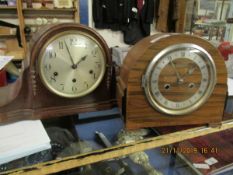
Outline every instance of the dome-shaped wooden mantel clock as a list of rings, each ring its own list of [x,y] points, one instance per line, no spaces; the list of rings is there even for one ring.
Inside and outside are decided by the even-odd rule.
[[[134,46],[129,52],[125,59],[120,71],[120,75],[117,79],[117,93],[118,103],[125,118],[126,128],[131,129],[144,127],[167,126],[181,125],[202,124],[217,124],[222,120],[227,90],[227,75],[224,62],[218,50],[209,42],[197,37],[181,34],[156,34],[156,35],[145,38]]]
[[[60,116],[76,114],[82,112],[86,112],[112,108],[116,103],[114,93],[113,80],[110,51],[106,43],[98,33],[88,27],[79,24],[71,23],[63,23],[44,27],[40,29],[32,39],[31,44],[30,64],[26,76],[29,76],[27,93],[30,103],[30,108],[33,118],[43,118]]]

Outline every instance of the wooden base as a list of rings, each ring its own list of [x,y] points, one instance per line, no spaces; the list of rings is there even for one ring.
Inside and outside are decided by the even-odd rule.
[[[54,95],[48,91],[43,92],[43,93],[39,90],[37,94],[33,95],[33,89],[31,88],[30,75],[29,70],[26,68],[23,78],[22,82],[24,82],[17,97],[13,101],[6,105],[0,108],[0,123],[6,123],[29,119],[43,119],[50,118],[59,117],[76,114],[84,112],[88,112],[101,110],[110,109],[116,106],[116,101],[114,96],[112,92],[112,87],[111,85],[107,91],[106,87],[104,93],[101,87],[97,88],[94,92],[85,97],[78,99],[74,100],[67,99],[60,97]]]

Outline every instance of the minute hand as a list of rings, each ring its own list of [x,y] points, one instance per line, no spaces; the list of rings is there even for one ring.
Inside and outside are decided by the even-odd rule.
[[[69,55],[70,59],[72,63],[72,66],[76,65],[75,64],[70,52],[70,50],[68,48],[66,41],[64,41],[65,45],[66,48]]]
[[[172,60],[170,60],[170,62],[172,66],[172,67],[174,70],[179,81],[182,80],[182,79],[174,64]]]

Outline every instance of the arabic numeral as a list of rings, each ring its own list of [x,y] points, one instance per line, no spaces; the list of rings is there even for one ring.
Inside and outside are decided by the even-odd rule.
[[[70,38],[70,45],[76,45],[78,41],[77,38]]]
[[[72,86],[72,90],[73,92],[77,92],[78,88],[76,86]]]
[[[59,41],[59,49],[62,50],[63,48],[63,41]]]
[[[64,92],[64,84],[60,84],[62,92],[63,90]]]
[[[50,71],[51,69],[51,64],[46,64],[45,63],[44,68],[46,71]]]
[[[84,83],[87,89],[89,87],[88,83],[85,81]]]
[[[94,49],[94,51],[93,49],[91,53],[93,57],[96,57],[97,55],[97,49]]]
[[[49,57],[50,59],[55,58],[56,58],[56,52],[52,51],[49,51]]]
[[[52,81],[56,82],[56,79],[54,75],[50,77],[50,82],[54,82]]]
[[[100,68],[101,68],[101,64],[98,60],[98,63],[97,61],[95,62],[97,67]]]

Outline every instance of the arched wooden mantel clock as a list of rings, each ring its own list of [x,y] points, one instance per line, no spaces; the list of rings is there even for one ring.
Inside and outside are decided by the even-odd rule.
[[[98,33],[88,27],[79,24],[71,23],[64,23],[55,25],[47,26],[39,30],[36,35],[32,38],[30,60],[30,65],[25,75],[29,79],[24,83],[28,83],[26,94],[27,104],[28,104],[27,109],[33,118],[44,118],[76,114],[82,112],[86,112],[112,108],[115,104],[114,83],[111,57],[110,55],[110,51],[106,43]],[[24,108],[20,110],[25,112]]]
[[[184,125],[199,124],[214,124],[218,123],[222,120],[227,90],[227,75],[224,61],[216,48],[207,41],[197,37],[181,34],[156,34],[156,35],[145,38],[134,46],[129,52],[121,68],[120,75],[117,79],[117,98],[123,114],[125,118],[126,128],[131,129],[146,127]]]

